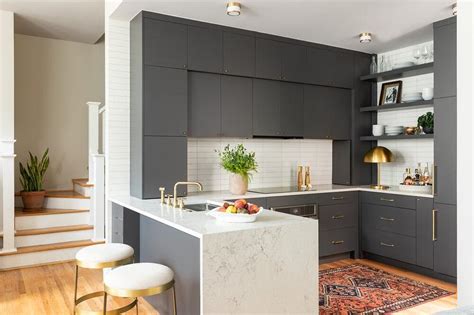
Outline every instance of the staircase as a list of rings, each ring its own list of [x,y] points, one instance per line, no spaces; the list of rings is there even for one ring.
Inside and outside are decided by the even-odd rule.
[[[0,252],[0,270],[73,260],[77,251],[82,248],[94,244],[103,243],[102,239],[94,242],[94,229],[91,211],[91,197],[94,187],[85,179],[73,179],[72,184],[73,190],[53,191],[47,191],[43,210],[23,211],[21,197],[17,194],[15,198],[15,244],[17,252]]]

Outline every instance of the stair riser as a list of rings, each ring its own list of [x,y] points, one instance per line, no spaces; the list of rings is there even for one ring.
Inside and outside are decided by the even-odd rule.
[[[90,197],[91,195],[91,187],[84,187],[77,184],[74,184],[74,191],[84,196]]]
[[[31,266],[49,263],[74,260],[76,254],[82,247],[75,248],[71,248],[38,252],[29,253],[12,255],[4,256],[0,258],[0,270],[5,269],[19,268],[22,267]]]
[[[52,244],[59,242],[57,241],[63,242],[74,241],[87,240],[93,238],[93,231],[91,228],[90,230],[74,231],[55,233],[41,234],[37,235],[19,236],[15,237],[15,246],[18,247],[30,246]]]
[[[43,208],[52,209],[64,209],[85,210],[90,209],[90,199],[70,198],[52,198],[46,197],[44,203]],[[21,198],[17,196],[15,199],[15,207],[23,208],[23,204]]]
[[[89,212],[83,212],[79,213],[55,214],[49,215],[27,216],[15,217],[15,226],[16,230],[34,229],[67,226],[85,224],[90,224],[90,219]]]

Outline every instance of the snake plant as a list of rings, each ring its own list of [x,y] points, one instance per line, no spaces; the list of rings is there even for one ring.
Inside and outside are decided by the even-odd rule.
[[[39,191],[43,190],[43,184],[44,176],[49,165],[49,159],[48,155],[49,149],[46,149],[41,159],[39,161],[38,157],[29,152],[29,159],[27,163],[25,168],[21,162],[19,163],[20,175],[20,182],[23,188],[23,191],[28,192]]]

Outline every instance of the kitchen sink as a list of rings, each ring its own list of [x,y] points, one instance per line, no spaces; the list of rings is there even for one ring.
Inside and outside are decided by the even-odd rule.
[[[198,204],[189,204],[185,205],[185,209],[193,211],[207,211],[212,209],[216,207],[217,206],[209,203],[200,203]]]

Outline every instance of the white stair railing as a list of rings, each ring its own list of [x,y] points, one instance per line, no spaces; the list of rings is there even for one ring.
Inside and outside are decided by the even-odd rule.
[[[15,241],[15,203],[14,180],[14,163],[16,155],[13,152],[15,140],[0,140],[0,199],[1,213],[0,220],[3,237],[3,243],[1,252],[16,252]]]
[[[89,183],[94,185],[91,196],[91,209],[90,224],[94,226],[94,240],[101,240],[105,239],[105,156],[99,153],[100,131],[100,127],[99,123],[100,119],[100,115],[104,116],[105,107],[99,108],[101,104],[100,102],[87,102],[89,110],[89,124],[88,128],[89,136],[89,148],[88,152],[89,168]],[[102,117],[102,123],[105,121]]]

